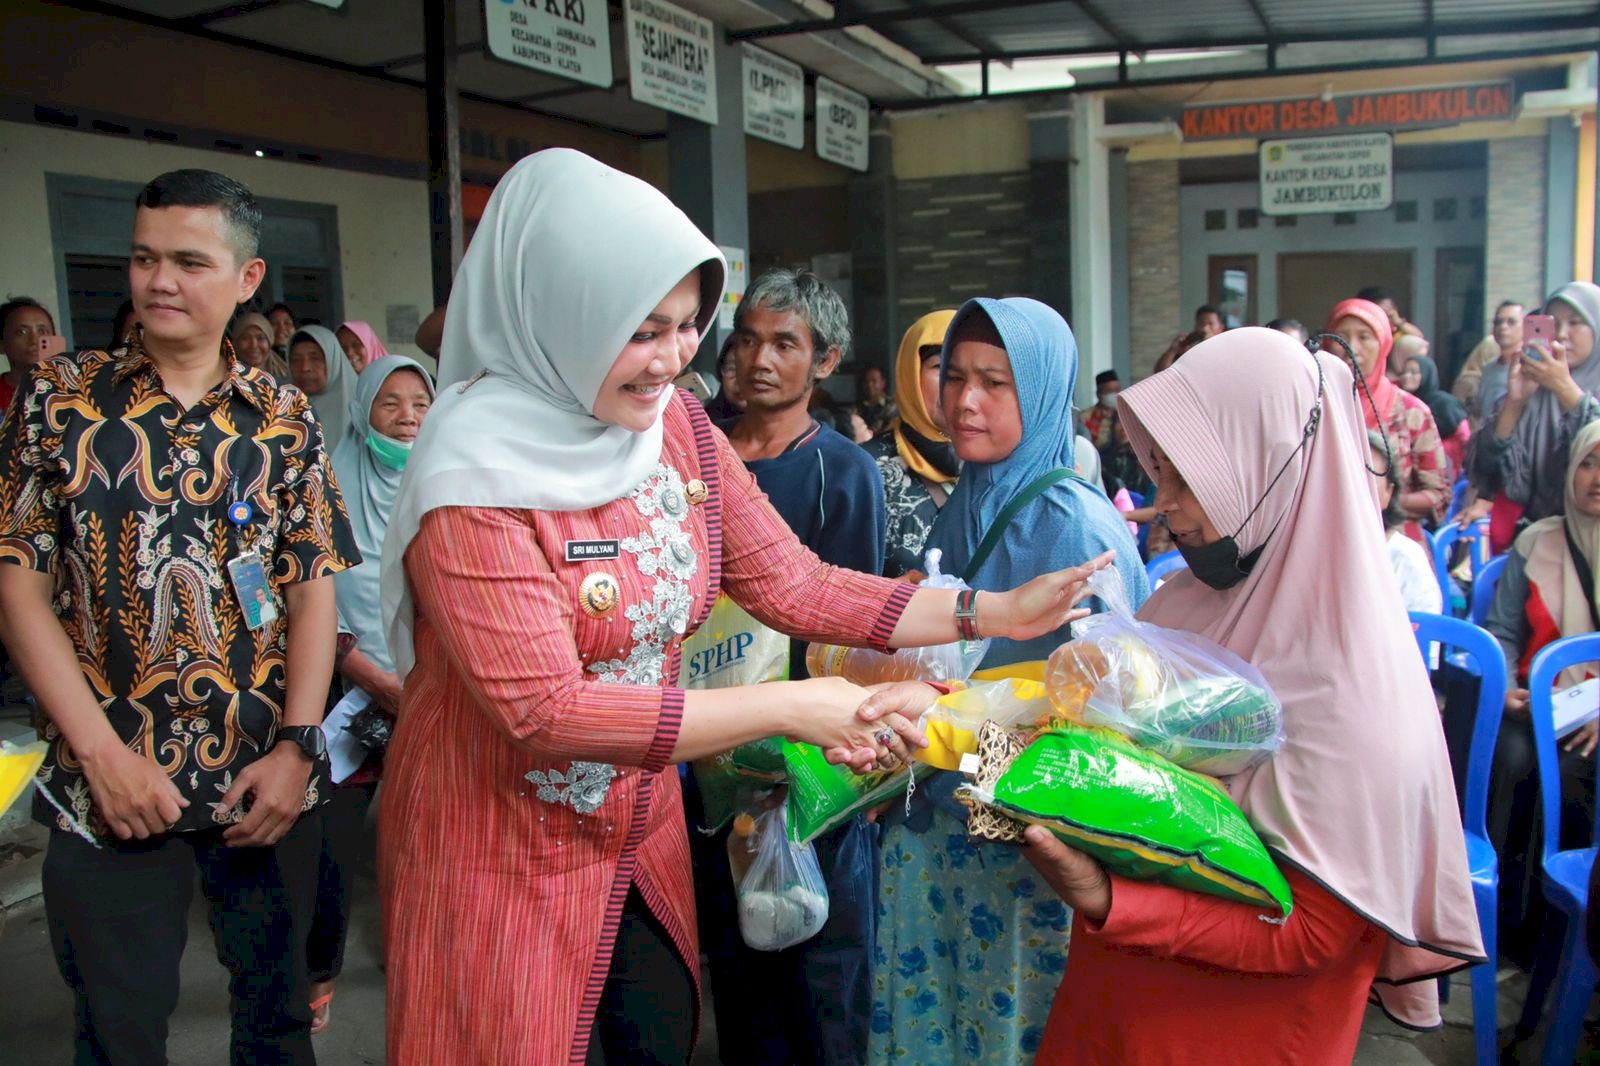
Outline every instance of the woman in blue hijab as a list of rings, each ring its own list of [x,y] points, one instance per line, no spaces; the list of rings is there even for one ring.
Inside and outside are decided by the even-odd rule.
[[[957,775],[946,774],[917,790],[910,817],[890,816],[884,826],[870,1062],[1013,1063],[1037,1050],[1063,969],[1070,914],[1015,848],[976,848],[966,839],[966,810],[951,798]],[[1074,475],[1073,391],[1079,362],[1073,333],[1058,313],[1034,299],[970,300],[954,318],[944,344],[940,399],[954,446],[963,463],[963,477],[937,520],[926,546],[943,551],[943,568],[982,590],[1002,590],[1050,570],[1083,564],[1110,550],[1136,607],[1149,591],[1128,527],[1100,489]],[[1071,636],[1065,629],[1029,642],[994,640],[982,665],[987,668],[1046,658]],[[906,697],[911,717],[929,701],[912,687]],[[993,548],[980,559],[986,538]]]

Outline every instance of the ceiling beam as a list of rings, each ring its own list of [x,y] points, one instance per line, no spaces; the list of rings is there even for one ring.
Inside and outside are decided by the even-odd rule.
[[[950,16],[929,11],[930,16],[933,22],[946,32],[972,47],[976,51],[975,59],[996,53],[1000,50],[988,37],[965,29]],[[925,0],[906,0],[909,6],[926,10],[928,6]]]
[[[1088,0],[1074,0],[1075,5],[1104,33],[1109,36],[1118,48],[1124,51],[1139,51],[1143,49],[1137,42],[1126,35]]]
[[[1343,30],[1309,33],[1284,33],[1273,36],[1250,36],[1149,40],[1140,42],[1136,48],[1139,52],[1181,51],[1275,47],[1299,44],[1381,41],[1424,40],[1430,35],[1427,23],[1405,23],[1379,27],[1369,30]],[[1437,23],[1431,28],[1434,37],[1469,36],[1581,31],[1593,34],[1597,27],[1592,16],[1560,16],[1517,19],[1498,19],[1491,23],[1463,22]],[[989,58],[1010,60],[1115,54],[1118,48],[1097,45],[1054,49],[1047,48],[1009,51]],[[952,53],[918,56],[925,64],[934,65],[971,62],[971,55]],[[1568,52],[1595,50],[1597,42],[1590,36],[1568,42],[1558,50]],[[1479,54],[1433,57],[1454,62],[1469,62],[1478,58]],[[1391,67],[1405,63],[1384,61],[1384,65]]]
[[[1267,18],[1259,0],[1247,0],[1248,5],[1251,9],[1260,25],[1264,35],[1270,39],[1276,36],[1272,26]]]
[[[389,71],[399,68],[414,66],[424,63],[426,59],[426,53],[414,53],[376,62],[369,65],[374,69]],[[454,56],[459,57],[475,53],[482,53],[485,49],[485,41],[479,40],[470,42],[458,42],[451,52]]]
[[[749,41],[801,35],[857,27],[875,29],[901,22],[976,14],[989,14],[1006,10],[1061,3],[1063,0],[957,0],[937,5],[931,4],[876,12],[840,15],[830,19],[792,21],[769,26],[729,31],[727,36],[730,41]]]
[[[1413,67],[1449,66],[1473,61],[1484,62],[1566,56],[1588,51],[1594,45],[1580,43],[1537,49],[1516,49],[1476,54],[1471,56],[1444,56],[1431,59],[1417,58],[1318,65],[1281,70],[1277,74],[1315,75],[1384,70]],[[1067,96],[1127,88],[1149,88],[1167,86],[1194,86],[1199,83],[1228,82],[1257,79],[1270,76],[1274,73],[1263,67],[1245,70],[1131,79],[1122,84],[1113,79],[1081,82],[1071,86],[1001,93],[990,96],[989,101]],[[981,102],[982,97],[969,95],[964,97],[907,101],[874,102],[875,108],[888,113],[946,109]]]
[[[239,0],[237,2],[205,12],[194,13],[176,21],[201,25],[210,25],[230,19],[279,6],[283,0]]]

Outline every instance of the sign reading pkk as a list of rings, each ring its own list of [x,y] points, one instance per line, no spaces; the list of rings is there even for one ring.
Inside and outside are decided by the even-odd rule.
[[[1367,130],[1395,130],[1438,127],[1468,122],[1508,120],[1514,115],[1515,94],[1509,83],[1492,83],[1457,87],[1358,93],[1321,97],[1198,105],[1183,109],[1181,128],[1185,141],[1343,133]]]
[[[817,152],[820,158],[863,172],[869,169],[869,103],[866,97],[820,76],[816,80],[816,130]]]
[[[804,72],[800,66],[761,49],[746,45],[743,49],[744,97],[744,127],[746,134],[797,149],[803,148],[805,132],[804,114],[805,94]]]
[[[1393,196],[1392,137],[1389,133],[1363,133],[1340,137],[1267,141],[1260,146],[1261,213],[1272,215],[1285,215],[1382,210],[1391,206]]]
[[[630,93],[635,100],[715,125],[718,120],[712,22],[663,0],[626,0],[626,29],[630,69]]]
[[[493,57],[546,73],[609,89],[613,80],[611,43],[606,0],[484,0],[484,22],[488,51]]]

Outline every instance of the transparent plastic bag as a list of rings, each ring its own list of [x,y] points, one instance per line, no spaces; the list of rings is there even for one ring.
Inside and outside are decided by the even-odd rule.
[[[987,655],[989,640],[981,639],[917,648],[905,648],[888,655],[871,649],[852,648],[837,645],[811,644],[805,659],[811,677],[839,676],[858,685],[903,681],[966,681]],[[968,589],[968,585],[957,576],[943,574],[940,569],[942,551],[935,549],[928,551],[925,561],[928,576],[920,583],[920,587],[957,590]]]
[[[1201,636],[1168,629],[1137,620],[1119,574],[1111,567],[1091,575],[1089,586],[1109,610],[1073,624],[1074,640],[1058,649],[1049,660],[1045,679],[1056,714],[1073,722],[1112,729],[1187,769],[1213,776],[1233,775],[1271,756],[1282,744],[1282,706],[1257,670],[1232,652]]]
[[[1030,726],[1053,717],[1045,686],[1040,682],[1014,678],[996,681],[976,682],[939,698],[918,720],[918,727],[929,741],[928,747],[912,751],[915,759],[943,770],[960,770],[962,756],[979,752],[978,735],[985,721],[1000,727]]]
[[[827,920],[830,906],[827,891],[813,845],[792,843],[788,838],[786,808],[781,803],[759,814],[741,813],[736,817],[726,846],[738,900],[740,932],[747,945],[759,951],[778,951],[798,944],[818,934]]]

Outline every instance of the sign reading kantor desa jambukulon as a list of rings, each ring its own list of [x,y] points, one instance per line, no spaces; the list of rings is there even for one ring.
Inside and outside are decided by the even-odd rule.
[[[1463,86],[1351,93],[1326,96],[1196,105],[1184,108],[1181,124],[1183,138],[1188,141],[1252,138],[1275,138],[1439,127],[1479,121],[1504,121],[1514,116],[1515,93],[1510,83],[1498,82]]]

